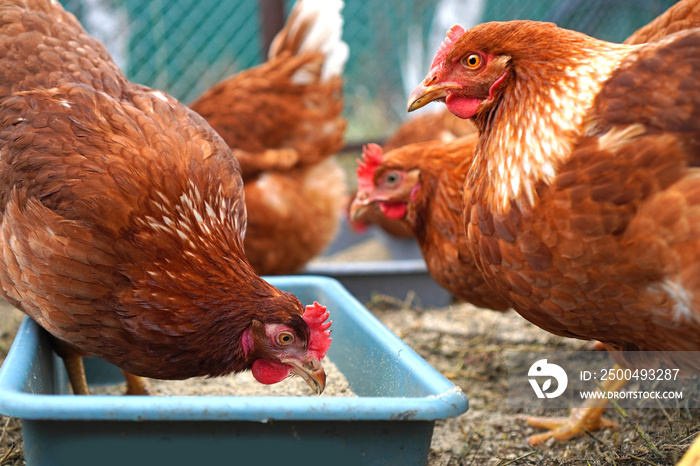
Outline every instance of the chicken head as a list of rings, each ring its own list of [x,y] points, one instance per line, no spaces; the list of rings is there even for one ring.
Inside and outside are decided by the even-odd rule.
[[[384,155],[381,146],[374,144],[368,144],[363,149],[362,160],[358,160],[357,176],[358,180],[358,191],[349,209],[351,221],[361,217],[367,209],[376,204],[389,219],[398,220],[405,218],[408,210],[407,204],[415,200],[420,188],[420,171],[416,169],[406,170],[402,168],[382,165]]]
[[[286,323],[263,323],[256,319],[243,334],[242,343],[244,355],[252,361],[251,371],[256,380],[263,384],[274,384],[282,381],[291,375],[299,375],[319,396],[325,388],[326,375],[321,363],[330,346],[330,321],[326,322],[329,315],[325,307],[316,303],[309,305],[301,318],[294,318]]]

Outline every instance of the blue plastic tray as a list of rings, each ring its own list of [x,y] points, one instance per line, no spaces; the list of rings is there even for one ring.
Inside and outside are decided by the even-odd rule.
[[[22,419],[27,465],[79,465],[167,464],[173,466],[199,464],[286,465],[331,463],[335,465],[401,465],[426,464],[435,420],[456,416],[468,410],[468,402],[461,390],[445,378],[386,328],[336,281],[326,277],[270,277],[271,284],[297,295],[303,303],[318,301],[328,307],[333,321],[333,342],[328,355],[347,379],[357,398],[331,397],[151,397],[97,396],[79,397],[67,394],[66,376],[62,363],[50,350],[46,333],[29,319],[25,319],[0,373],[0,413]]]

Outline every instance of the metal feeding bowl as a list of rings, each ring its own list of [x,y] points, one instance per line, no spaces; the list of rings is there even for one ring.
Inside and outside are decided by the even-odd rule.
[[[300,276],[269,278],[271,284],[297,295],[304,304],[317,301],[326,305],[331,313],[333,340],[328,356],[346,378],[357,397],[273,396],[70,396],[63,362],[50,350],[46,332],[28,318],[24,320],[0,373],[0,413],[22,419],[26,465],[81,465],[167,464],[171,466],[201,464],[279,465],[310,464],[322,459],[336,465],[417,465],[426,463],[435,421],[459,415],[468,409],[468,401],[462,391],[439,373],[385,327],[335,280],[323,277]],[[108,363],[88,365],[89,384],[124,382],[119,371],[103,370]]]

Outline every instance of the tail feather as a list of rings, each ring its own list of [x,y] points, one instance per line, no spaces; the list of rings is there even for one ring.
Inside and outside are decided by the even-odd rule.
[[[344,5],[343,0],[298,0],[291,12],[284,27],[277,35],[271,44],[268,56],[270,60],[285,52],[289,52],[295,55],[318,52],[322,53],[325,57],[321,73],[321,81],[327,81],[334,77],[341,75],[349,55],[349,47],[342,39],[343,18],[340,13]]]

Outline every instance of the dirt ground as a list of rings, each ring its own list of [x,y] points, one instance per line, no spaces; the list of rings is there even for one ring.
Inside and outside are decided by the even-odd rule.
[[[669,409],[651,409],[628,411],[626,417],[614,409],[607,410],[607,416],[619,424],[620,429],[600,431],[565,443],[549,442],[534,448],[527,444],[526,437],[536,432],[521,419],[523,414],[508,409],[504,402],[507,381],[506,350],[583,349],[589,343],[555,337],[529,324],[513,312],[503,314],[460,304],[438,309],[422,309],[392,298],[377,296],[367,305],[386,325],[442,373],[462,388],[469,398],[470,410],[458,418],[437,422],[429,460],[430,466],[486,465],[674,465],[700,430],[700,414],[697,410]],[[0,417],[0,465],[24,465],[20,423],[15,419]],[[6,305],[0,307],[0,351],[3,359],[9,348],[21,316],[19,312]]]
[[[566,415],[565,410],[558,413],[553,411],[520,413],[505,407],[507,380],[506,351],[582,350],[590,348],[588,342],[556,337],[530,324],[512,311],[504,314],[477,308],[468,304],[460,304],[440,309],[412,309],[389,301],[388,306],[380,299],[368,305],[385,324],[442,373],[462,388],[469,398],[470,409],[459,418],[437,422],[429,463],[433,466],[482,465],[610,465],[675,464],[700,430],[700,412],[696,410],[670,409],[642,409],[626,412],[627,418],[614,409],[608,409],[605,415],[621,427],[617,430],[598,431],[565,443],[556,443],[552,440],[531,448],[525,439],[537,431],[526,424],[523,415]]]

